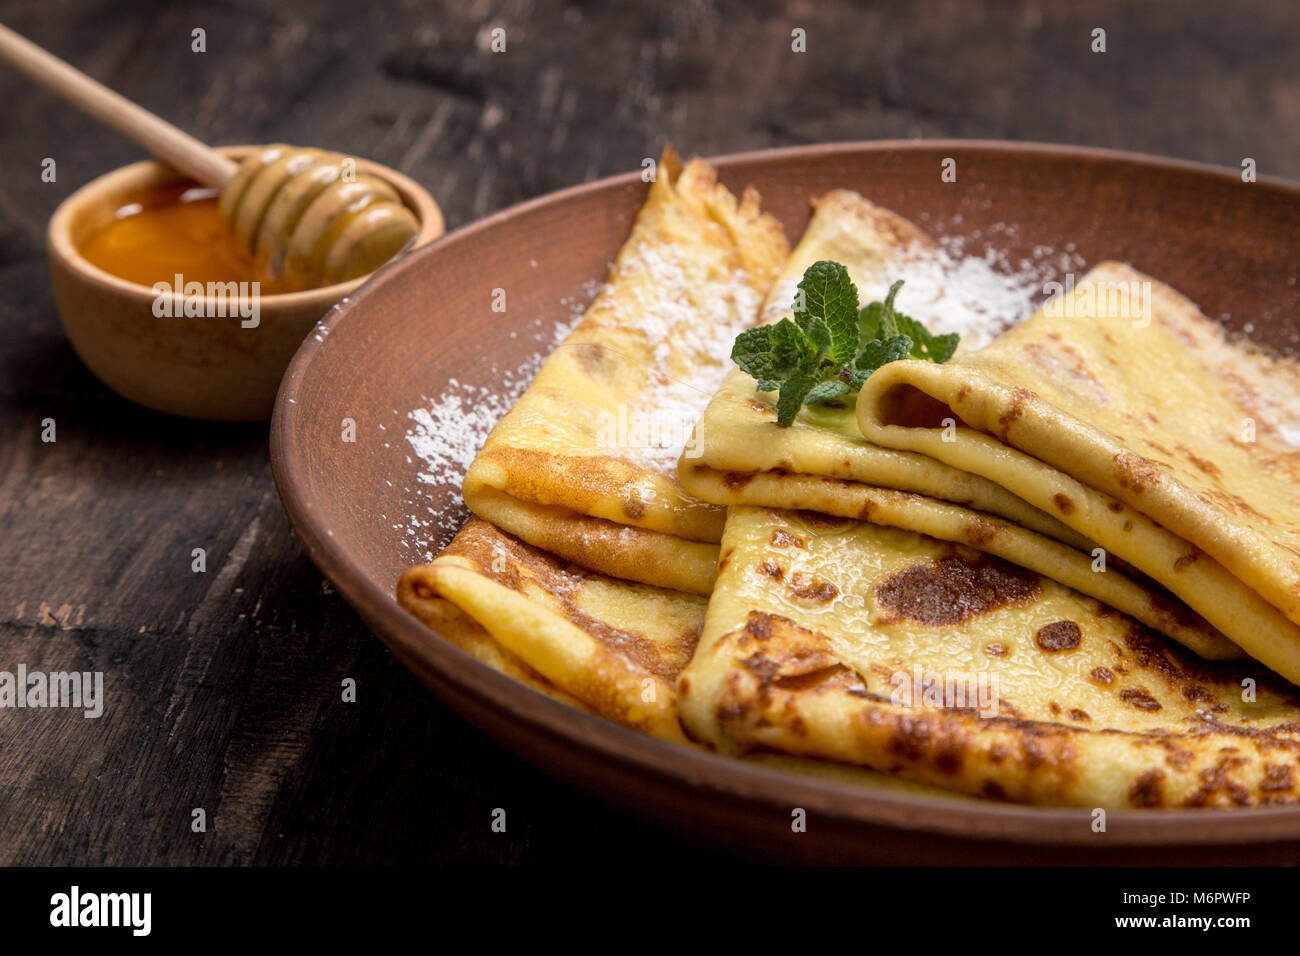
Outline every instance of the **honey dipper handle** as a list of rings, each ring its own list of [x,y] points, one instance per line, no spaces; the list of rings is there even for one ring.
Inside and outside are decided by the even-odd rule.
[[[103,85],[6,27],[0,23],[0,60],[7,62],[36,82],[63,97],[93,118],[112,128],[172,166],[205,185],[219,188],[225,184],[235,172],[237,164],[183,131]]]

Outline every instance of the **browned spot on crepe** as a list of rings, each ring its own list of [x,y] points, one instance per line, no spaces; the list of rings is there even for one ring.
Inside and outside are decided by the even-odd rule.
[[[887,613],[881,623],[887,624],[907,620],[929,625],[951,625],[975,618],[1004,606],[1028,603],[1041,592],[1041,579],[1033,573],[986,555],[950,554],[924,565],[914,565],[883,580],[875,587],[876,602]]]

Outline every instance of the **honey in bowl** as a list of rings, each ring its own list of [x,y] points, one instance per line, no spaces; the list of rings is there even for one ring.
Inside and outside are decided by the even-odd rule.
[[[294,287],[273,281],[259,273],[253,261],[222,222],[218,210],[218,191],[186,181],[159,187],[118,208],[109,222],[86,237],[79,250],[94,266],[123,279],[151,287],[160,282],[172,287],[180,274],[186,283],[197,282],[207,287],[209,283],[260,283],[259,292],[264,295],[293,291]]]
[[[251,421],[269,418],[282,376],[296,350],[329,308],[360,285],[359,279],[344,283],[306,282],[290,295],[270,293],[264,279],[256,301],[218,289],[239,281],[200,283],[198,274],[184,276],[204,293],[177,292],[175,276],[180,243],[172,229],[145,231],[166,233],[162,246],[144,244],[161,268],[137,270],[147,256],[127,253],[103,231],[119,234],[120,221],[181,202],[181,196],[199,184],[159,163],[145,161],[110,172],[69,195],[51,217],[47,240],[52,285],[59,318],[73,348],[94,374],[125,398],[164,412],[201,419]],[[416,246],[428,243],[443,233],[443,220],[435,200],[416,183],[391,169],[357,159],[356,176],[384,178],[420,223]],[[229,268],[258,271],[261,242],[231,264],[227,258],[219,274]],[[210,191],[187,195],[187,200],[207,199],[208,235],[215,235]],[[230,147],[221,151],[237,163],[259,150],[255,147]],[[184,241],[204,255],[212,254],[211,243]],[[240,248],[238,236],[230,229],[230,241]],[[172,294],[162,296],[155,287],[164,285]],[[191,273],[194,267],[181,262],[182,273]],[[178,211],[186,219],[198,209]],[[279,221],[291,221],[296,208]],[[281,233],[296,233],[291,227],[281,227]]]

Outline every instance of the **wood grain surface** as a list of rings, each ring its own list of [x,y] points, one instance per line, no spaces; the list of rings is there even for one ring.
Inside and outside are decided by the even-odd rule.
[[[292,536],[270,481],[265,426],[217,426],[171,419],[134,407],[101,387],[70,350],[55,317],[43,251],[45,225],[56,204],[88,180],[142,154],[46,94],[0,68],[0,289],[0,670],[103,670],[106,708],[97,721],[70,710],[0,710],[0,863],[177,864],[598,863],[612,852],[646,863],[721,856],[709,846],[688,844],[533,772],[444,709],[388,653],[323,581]],[[828,140],[952,136],[1029,139],[1133,149],[1236,166],[1250,156],[1263,174],[1300,178],[1300,7],[1287,3],[1005,2],[658,4],[240,2],[123,4],[100,2],[0,3],[0,20],[211,143],[287,141],[358,153],[401,170],[433,190],[452,228],[534,194],[637,167],[670,139],[684,152],[706,154]],[[808,53],[791,53],[792,29],[806,29]],[[490,52],[491,29],[506,29],[506,53]],[[1107,53],[1089,51],[1094,28],[1106,29]],[[191,571],[192,549],[206,549],[207,572]],[[342,702],[341,681],[357,680],[357,702]],[[492,811],[507,809],[507,832],[492,832]],[[191,52],[193,29],[206,30],[206,53]],[[56,160],[57,181],[41,181],[43,159]],[[42,442],[42,420],[56,421],[57,441]],[[195,808],[206,811],[206,833],[190,827]]]

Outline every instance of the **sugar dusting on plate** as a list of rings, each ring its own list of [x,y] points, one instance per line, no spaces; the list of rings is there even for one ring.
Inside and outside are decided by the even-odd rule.
[[[401,544],[424,560],[430,560],[462,525],[469,514],[458,494],[462,478],[492,429],[529,386],[547,355],[561,344],[581,318],[600,283],[592,281],[585,288],[583,296],[563,298],[559,304],[570,312],[566,319],[548,327],[544,319],[535,319],[526,329],[510,333],[513,337],[529,335],[539,348],[517,368],[503,370],[494,363],[487,378],[491,384],[471,384],[452,378],[437,397],[425,397],[425,404],[405,414],[409,424],[405,436],[413,454],[405,456],[407,463],[414,466],[413,484],[404,488],[409,496],[406,523],[393,526],[405,533]],[[450,485],[456,490],[456,507],[435,507],[434,493]]]

